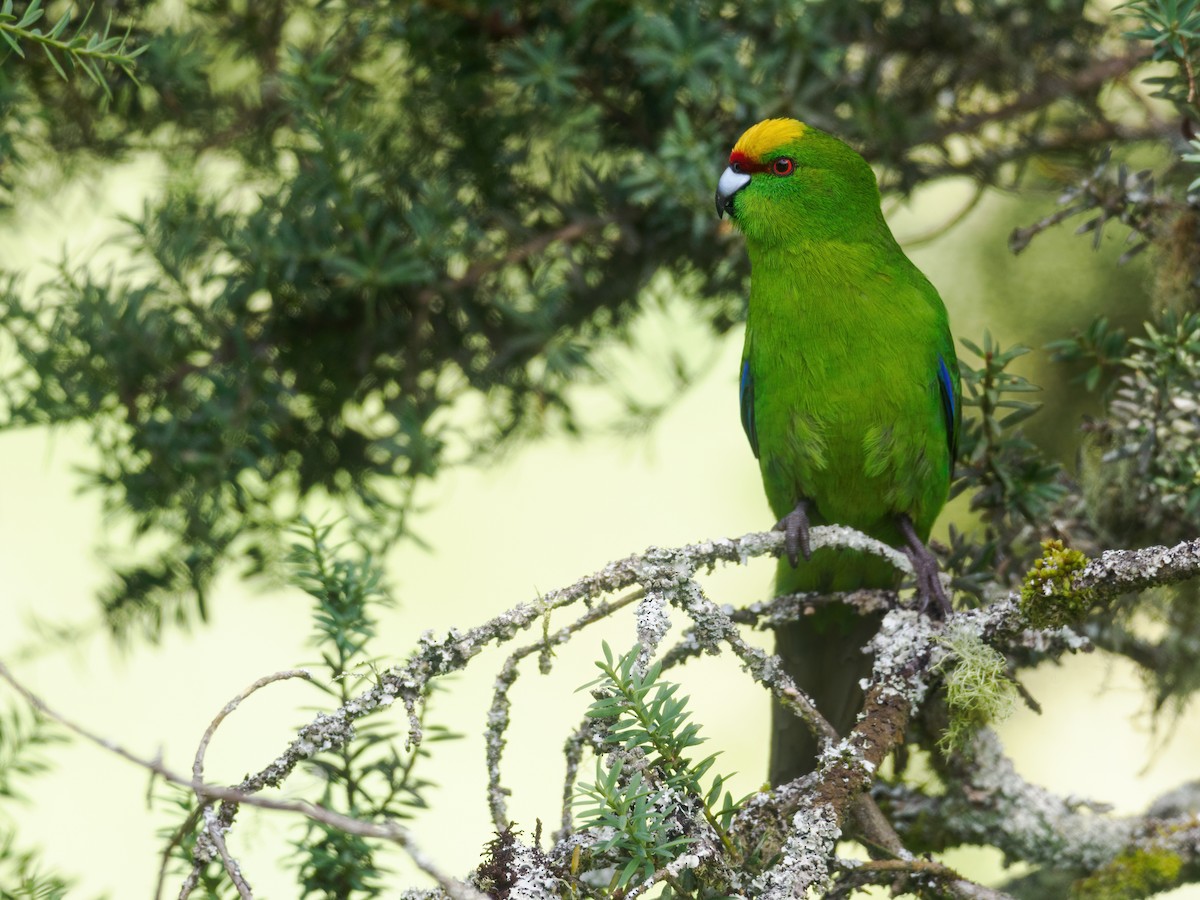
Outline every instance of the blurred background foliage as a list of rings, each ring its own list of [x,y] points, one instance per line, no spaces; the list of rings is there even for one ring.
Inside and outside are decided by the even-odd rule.
[[[64,257],[52,277],[32,279],[22,260],[0,256],[0,426],[87,424],[96,464],[79,476],[129,538],[104,543],[112,576],[100,599],[115,636],[158,638],[165,624],[202,620],[212,579],[224,569],[281,578],[298,516],[334,506],[352,523],[357,543],[375,556],[406,539],[421,485],[449,466],[485,464],[507,447],[548,434],[644,425],[704,369],[711,353],[635,343],[639,314],[681,302],[714,344],[743,320],[748,272],[742,244],[712,214],[713,185],[734,138],[760,117],[791,115],[847,138],[877,167],[887,209],[948,178],[972,185],[964,206],[946,210],[938,233],[953,229],[984,199],[999,211],[965,251],[985,281],[976,299],[997,338],[957,325],[970,405],[955,490],[969,507],[942,550],[959,588],[978,597],[1016,585],[1047,536],[1086,550],[1174,541],[1200,534],[1200,316],[1200,201],[1195,201],[1199,15],[1195,0],[1142,0],[1122,6],[1077,0],[767,0],[753,4],[599,0],[412,0],[396,3],[307,0],[109,0],[87,10],[6,1],[0,14],[0,214],[11,219],[64,184],[93,184],[119,164],[166,173],[140,213],[123,222],[119,264]],[[1120,616],[1091,626],[1095,640],[1142,665],[1161,705],[1200,687],[1200,606],[1189,588],[1127,603]],[[611,383],[602,355],[631,345],[665,376],[667,392]],[[580,403],[583,389],[610,393],[618,411],[600,423]],[[1031,276],[1009,254],[1046,248],[1054,259]],[[974,305],[957,284],[939,285],[953,311]],[[1034,382],[1044,386],[1048,415],[1029,401]]]
[[[1131,229],[1182,270],[1157,287],[1117,273],[1108,255],[1086,262],[1105,286],[1087,301],[1130,332],[1168,287],[1185,308],[1192,293],[1184,191],[1195,167],[1180,161],[1187,97],[1152,103],[1143,84],[1150,47],[1121,36],[1143,20],[1086,2],[768,2],[751,5],[594,2],[210,2],[109,2],[93,12],[137,59],[96,68],[103,78],[63,77],[48,54],[9,52],[0,71],[4,127],[0,190],[12,216],[51,177],[87,181],[119,161],[162,164],[166,184],[126,225],[124,261],[98,272],[84,259],[63,259],[57,276],[32,285],[13,259],[5,271],[3,421],[6,427],[86,421],[99,458],[84,478],[136,538],[109,548],[114,578],[101,599],[114,632],[157,634],[163,622],[204,616],[206,589],[224,564],[272,573],[286,551],[285,530],[314,500],[343,508],[376,553],[409,533],[415,488],[445,466],[482,461],[512,441],[585,425],[571,387],[604,380],[593,363],[599,347],[628,340],[635,315],[665,293],[684,298],[714,336],[726,333],[743,317],[747,268],[741,243],[719,228],[710,209],[713,177],[736,134],[761,116],[793,115],[846,137],[877,165],[885,195],[898,198],[936,180],[961,175],[982,189],[1064,190],[1105,229]],[[988,508],[1040,514],[1045,466],[1014,475],[981,456],[968,471],[971,488],[987,466],[1006,492]],[[1004,293],[1015,315],[1057,309],[1047,340],[1090,324],[1057,296],[1067,283]],[[1122,159],[1155,160],[1154,184],[1093,169],[1109,150]],[[696,359],[662,347],[661,366],[683,385],[695,373]],[[1056,415],[1054,435],[1038,435],[1060,460],[1070,457],[1072,439]],[[662,403],[626,390],[632,417],[650,418]],[[1004,283],[1003,254],[982,248]],[[997,532],[989,561],[1013,536]],[[1058,353],[1086,362],[1090,346]]]

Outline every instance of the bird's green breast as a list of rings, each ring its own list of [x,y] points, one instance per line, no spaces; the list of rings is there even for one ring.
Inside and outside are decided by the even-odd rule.
[[[944,309],[935,291],[895,246],[821,243],[759,253],[751,246],[752,286],[744,355],[753,383],[753,418],[764,485],[775,516],[786,516],[802,497],[809,499],[812,524],[838,523],[853,526],[890,544],[903,543],[894,521],[897,514],[907,513],[924,539],[947,497],[952,462],[938,383],[939,354],[952,353]],[[888,565],[820,550],[810,562],[801,562],[794,579],[780,578],[789,589],[849,589],[895,581]]]

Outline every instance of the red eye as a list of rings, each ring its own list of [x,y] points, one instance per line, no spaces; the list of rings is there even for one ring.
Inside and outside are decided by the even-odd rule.
[[[771,165],[771,171],[778,176],[789,176],[794,170],[794,162],[791,158],[785,157],[778,157]]]

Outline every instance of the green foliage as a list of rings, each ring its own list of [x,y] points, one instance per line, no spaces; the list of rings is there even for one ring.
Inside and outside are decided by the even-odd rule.
[[[291,582],[313,599],[313,642],[320,655],[325,677],[312,682],[339,706],[346,706],[358,692],[357,681],[374,673],[370,651],[375,632],[377,611],[392,603],[383,587],[382,574],[370,553],[360,546],[333,543],[335,527],[303,521],[292,531],[295,537],[290,550]],[[313,800],[334,811],[363,820],[405,820],[427,806],[427,793],[435,784],[419,775],[419,762],[429,757],[433,744],[455,737],[442,727],[421,721],[425,740],[416,748],[401,751],[404,740],[390,723],[369,717],[357,720],[355,740],[311,758],[306,765],[321,785]],[[387,871],[378,859],[379,843],[309,819],[294,839],[292,856],[302,897],[365,898],[381,896]],[[183,824],[163,835],[170,844],[176,872],[191,871],[196,845],[205,824],[196,814],[192,792],[169,787],[159,801],[185,817]],[[206,897],[237,896],[219,859],[202,865],[197,874]],[[422,704],[421,716],[428,714],[429,702]]]
[[[311,823],[306,828],[304,837],[297,851],[301,859],[299,882],[302,890],[301,897],[338,898],[377,897],[383,895],[382,877],[384,872],[375,859],[377,848],[375,842],[321,823]]]
[[[1130,245],[1119,258],[1120,265],[1145,251],[1153,250],[1152,303],[1136,302],[1133,307],[1168,308],[1180,311],[1194,308],[1197,300],[1197,273],[1200,263],[1196,237],[1200,228],[1200,196],[1190,193],[1173,146],[1158,169],[1133,168],[1128,161],[1117,158],[1111,147],[1100,154],[1084,173],[1060,187],[1059,209],[1030,226],[1013,230],[1009,243],[1014,252],[1021,252],[1038,234],[1074,217],[1086,217],[1075,233],[1091,235],[1094,249],[1110,234],[1109,225],[1115,222],[1125,229],[1124,242]],[[1162,147],[1147,154],[1145,147],[1128,146],[1123,154],[1130,159],[1161,158]],[[1069,357],[1076,351],[1070,346],[1055,342],[1050,345],[1056,353],[1066,351]],[[1119,349],[1113,335],[1101,350],[1106,354]]]
[[[4,0],[0,10],[0,38],[10,51],[24,58],[23,41],[40,46],[48,60],[64,81],[69,79],[67,73],[55,52],[61,53],[68,67],[79,69],[104,92],[107,99],[112,100],[112,90],[101,69],[101,64],[116,67],[129,78],[134,81],[135,59],[147,49],[140,47],[130,52],[127,48],[129,34],[112,36],[112,13],[101,30],[89,33],[87,27],[94,7],[90,8],[73,35],[67,36],[72,14],[64,13],[47,32],[36,26],[45,13],[40,0],[31,0],[20,17],[13,13],[13,0]]]
[[[968,487],[975,488],[971,505],[997,526],[1005,520],[1019,517],[1034,522],[1065,492],[1055,481],[1059,467],[1038,457],[1036,448],[1017,427],[1039,409],[1041,405],[1013,396],[1039,391],[1039,387],[1009,370],[1010,364],[1030,351],[1026,347],[1015,346],[1005,350],[985,333],[982,347],[964,337],[959,341],[984,364],[977,369],[968,364],[961,364],[964,390],[963,407],[973,412],[964,419],[960,457],[964,464],[963,479],[953,493],[960,493]]]
[[[1193,138],[1189,141],[1189,145],[1197,152],[1191,153],[1185,153],[1181,155],[1181,159],[1186,162],[1195,163],[1200,163],[1200,139]],[[1197,176],[1188,186],[1189,193],[1195,191],[1200,187],[1200,176]]]
[[[346,558],[347,546],[330,544],[334,526],[304,522],[295,531],[297,538],[289,556],[294,582],[314,600],[314,640],[327,671],[328,683],[316,682],[341,707],[349,703],[358,691],[354,683],[371,672],[370,642],[375,634],[375,611],[391,604],[382,586],[382,574],[369,554],[360,549],[359,559]],[[321,782],[321,805],[363,820],[410,819],[414,811],[426,807],[426,793],[434,784],[417,774],[417,761],[429,757],[429,745],[452,737],[443,727],[422,724],[427,734],[420,746],[401,753],[402,738],[390,724],[369,717],[358,722],[354,740],[329,753],[315,756],[308,765]],[[295,845],[303,896],[350,898],[381,896],[385,871],[376,859],[377,842],[310,820]]]
[[[1052,628],[1079,624],[1092,608],[1093,602],[1090,592],[1074,588],[1072,583],[1074,576],[1085,568],[1088,560],[1080,551],[1067,548],[1060,539],[1042,541],[1043,554],[1026,574],[1020,593],[1020,607],[1023,615],[1034,628]]]
[[[955,481],[951,489],[951,497],[971,491],[970,508],[982,518],[982,533],[975,536],[952,532],[948,567],[960,577],[956,584],[966,589],[980,590],[983,583],[996,577],[996,572],[1030,556],[1034,538],[1030,534],[1067,492],[1060,466],[1049,459],[1027,438],[1020,426],[1041,407],[1022,397],[1041,389],[1009,369],[1013,362],[1030,351],[1018,345],[1005,350],[986,332],[981,346],[965,338],[960,341],[982,364],[979,369],[961,359],[964,413]]]
[[[366,664],[365,650],[375,631],[374,608],[385,608],[393,604],[384,587],[382,573],[368,553],[355,560],[338,555],[345,545],[330,545],[334,525],[317,525],[304,519],[294,532],[298,539],[292,545],[288,560],[293,572],[292,582],[315,600],[313,641],[322,652],[322,658],[336,686],[323,688],[336,696],[346,696],[346,677],[354,666]]]
[[[1130,338],[1130,351],[1124,361],[1125,370],[1116,383],[1103,430],[1098,431],[1098,444],[1103,451],[1110,476],[1123,482],[1123,489],[1133,493],[1125,502],[1137,509],[1144,529],[1158,540],[1174,542],[1194,535],[1200,526],[1200,331],[1200,314],[1194,312],[1183,315],[1167,312],[1159,323],[1146,322],[1144,336]]]
[[[22,706],[0,711],[0,801],[24,799],[17,786],[19,781],[33,777],[50,769],[44,752],[53,745],[65,742],[66,738],[60,729],[35,710],[26,711]]]
[[[46,31],[38,25],[46,14],[40,0],[24,3],[5,0],[0,5],[0,211],[10,206],[14,193],[29,180],[25,168],[60,168],[65,159],[46,162],[67,140],[76,151],[113,153],[112,137],[115,99],[122,108],[137,85],[134,74],[138,59],[146,50],[126,29],[115,28],[111,9],[102,27],[89,26],[94,7],[89,7],[78,27],[71,28],[74,15],[69,6]],[[82,84],[68,76],[81,70],[87,78]]]
[[[1147,78],[1145,83],[1157,85],[1157,89],[1153,95],[1170,101],[1178,107],[1186,119],[1194,118],[1200,108],[1198,104],[1197,65],[1200,59],[1197,55],[1197,43],[1200,38],[1200,4],[1195,0],[1133,0],[1117,8],[1139,23],[1139,27],[1127,32],[1126,37],[1150,42],[1153,60],[1174,62],[1178,68],[1175,73]],[[1189,145],[1198,152],[1181,154],[1181,161],[1192,163],[1200,162],[1200,143],[1189,133]],[[1189,183],[1187,191],[1195,191],[1200,185],[1200,175]]]
[[[679,855],[693,839],[683,833],[671,795],[647,783],[641,771],[627,772],[620,762],[606,770],[598,764],[596,782],[581,787],[583,801],[594,805],[583,810],[586,826],[613,829],[612,836],[594,847],[597,853],[613,852],[620,868],[608,888],[615,890],[651,879],[655,871]]]
[[[1159,86],[1154,95],[1169,100],[1186,109],[1195,109],[1197,97],[1196,75],[1197,55],[1197,43],[1200,39],[1200,4],[1194,0],[1133,0],[1117,8],[1139,22],[1139,27],[1125,33],[1128,38],[1150,41],[1154,61],[1174,61],[1180,68],[1185,76],[1170,75],[1148,78],[1145,82]]]
[[[1002,721],[1012,713],[1017,699],[1017,690],[1008,674],[1008,664],[1005,656],[983,642],[976,633],[964,628],[952,628],[937,640],[949,654],[939,667],[944,677],[945,696],[949,715],[948,726],[938,742],[942,752],[950,752],[962,748],[974,732],[986,725]]]
[[[703,783],[716,758],[715,753],[693,764],[686,752],[702,743],[697,723],[687,721],[686,698],[676,696],[679,685],[660,681],[661,663],[654,663],[642,674],[638,669],[639,647],[635,647],[616,661],[607,643],[603,644],[604,661],[595,663],[603,675],[580,689],[590,688],[595,698],[588,711],[607,756],[598,760],[595,783],[581,785],[578,798],[581,828],[611,828],[613,834],[595,847],[596,853],[611,853],[619,867],[609,890],[621,889],[650,877],[660,867],[674,858],[692,841],[699,816],[728,844],[726,832],[737,807],[720,774],[713,775],[706,789]]]
[[[1137,900],[1157,894],[1176,885],[1182,870],[1183,861],[1178,855],[1165,848],[1126,850],[1098,871],[1076,882],[1072,887],[1071,900]]]
[[[1055,345],[1061,359],[1090,365],[1089,374],[1103,368],[1104,416],[1087,424],[1080,456],[1078,497],[1055,516],[1069,530],[1073,541],[1087,541],[1092,554],[1106,547],[1178,542],[1193,537],[1200,528],[1200,461],[1197,456],[1195,434],[1200,426],[1198,385],[1200,350],[1200,318],[1195,311],[1167,310],[1134,337],[1110,333],[1100,321],[1082,336]],[[1155,707],[1179,710],[1200,687],[1200,617],[1195,584],[1185,584],[1127,599],[1106,620],[1089,623],[1089,635],[1102,646],[1127,656],[1138,664],[1153,692]],[[1058,604],[1044,608],[1065,621],[1079,621],[1088,610],[1087,596],[1073,596],[1064,584],[1050,589]],[[1148,640],[1142,633],[1144,623],[1153,621],[1158,636]],[[1035,581],[1024,593],[1044,586]]]
[[[1195,446],[1200,423],[1200,314],[1167,311],[1155,322],[1145,322],[1143,335],[1130,338],[1106,332],[1104,322],[1095,323],[1085,335],[1055,345],[1060,360],[1090,362],[1089,375],[1103,367],[1106,381],[1104,417],[1088,423],[1080,460],[1081,510],[1071,514],[1102,543],[1129,545],[1151,542],[1174,543],[1194,535],[1200,526],[1200,457]],[[1119,343],[1124,350],[1119,355],[1101,358]]]
[[[59,900],[70,895],[71,883],[59,875],[47,873],[34,852],[19,849],[16,845],[16,835],[6,829],[0,829],[0,900]]]
[[[1048,342],[1046,348],[1051,354],[1052,360],[1076,367],[1086,367],[1074,380],[1090,391],[1108,387],[1122,370],[1128,347],[1126,331],[1118,326],[1113,327],[1105,316],[1097,318],[1084,330],[1071,337]]]
[[[13,708],[0,711],[0,814],[9,819],[8,806],[14,802],[27,802],[19,787],[19,783],[36,777],[50,768],[45,752],[49,747],[67,740],[60,729],[36,711]],[[48,873],[35,850],[19,847],[16,842],[20,831],[0,820],[0,898],[44,898],[50,900],[67,896],[71,881],[56,873]]]

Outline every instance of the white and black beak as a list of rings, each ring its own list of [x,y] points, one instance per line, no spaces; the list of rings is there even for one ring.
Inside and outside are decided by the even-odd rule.
[[[737,192],[746,186],[751,181],[751,175],[743,171],[737,171],[732,165],[724,170],[719,180],[716,192],[715,200],[718,217],[722,217],[727,213],[734,215],[733,199]]]

